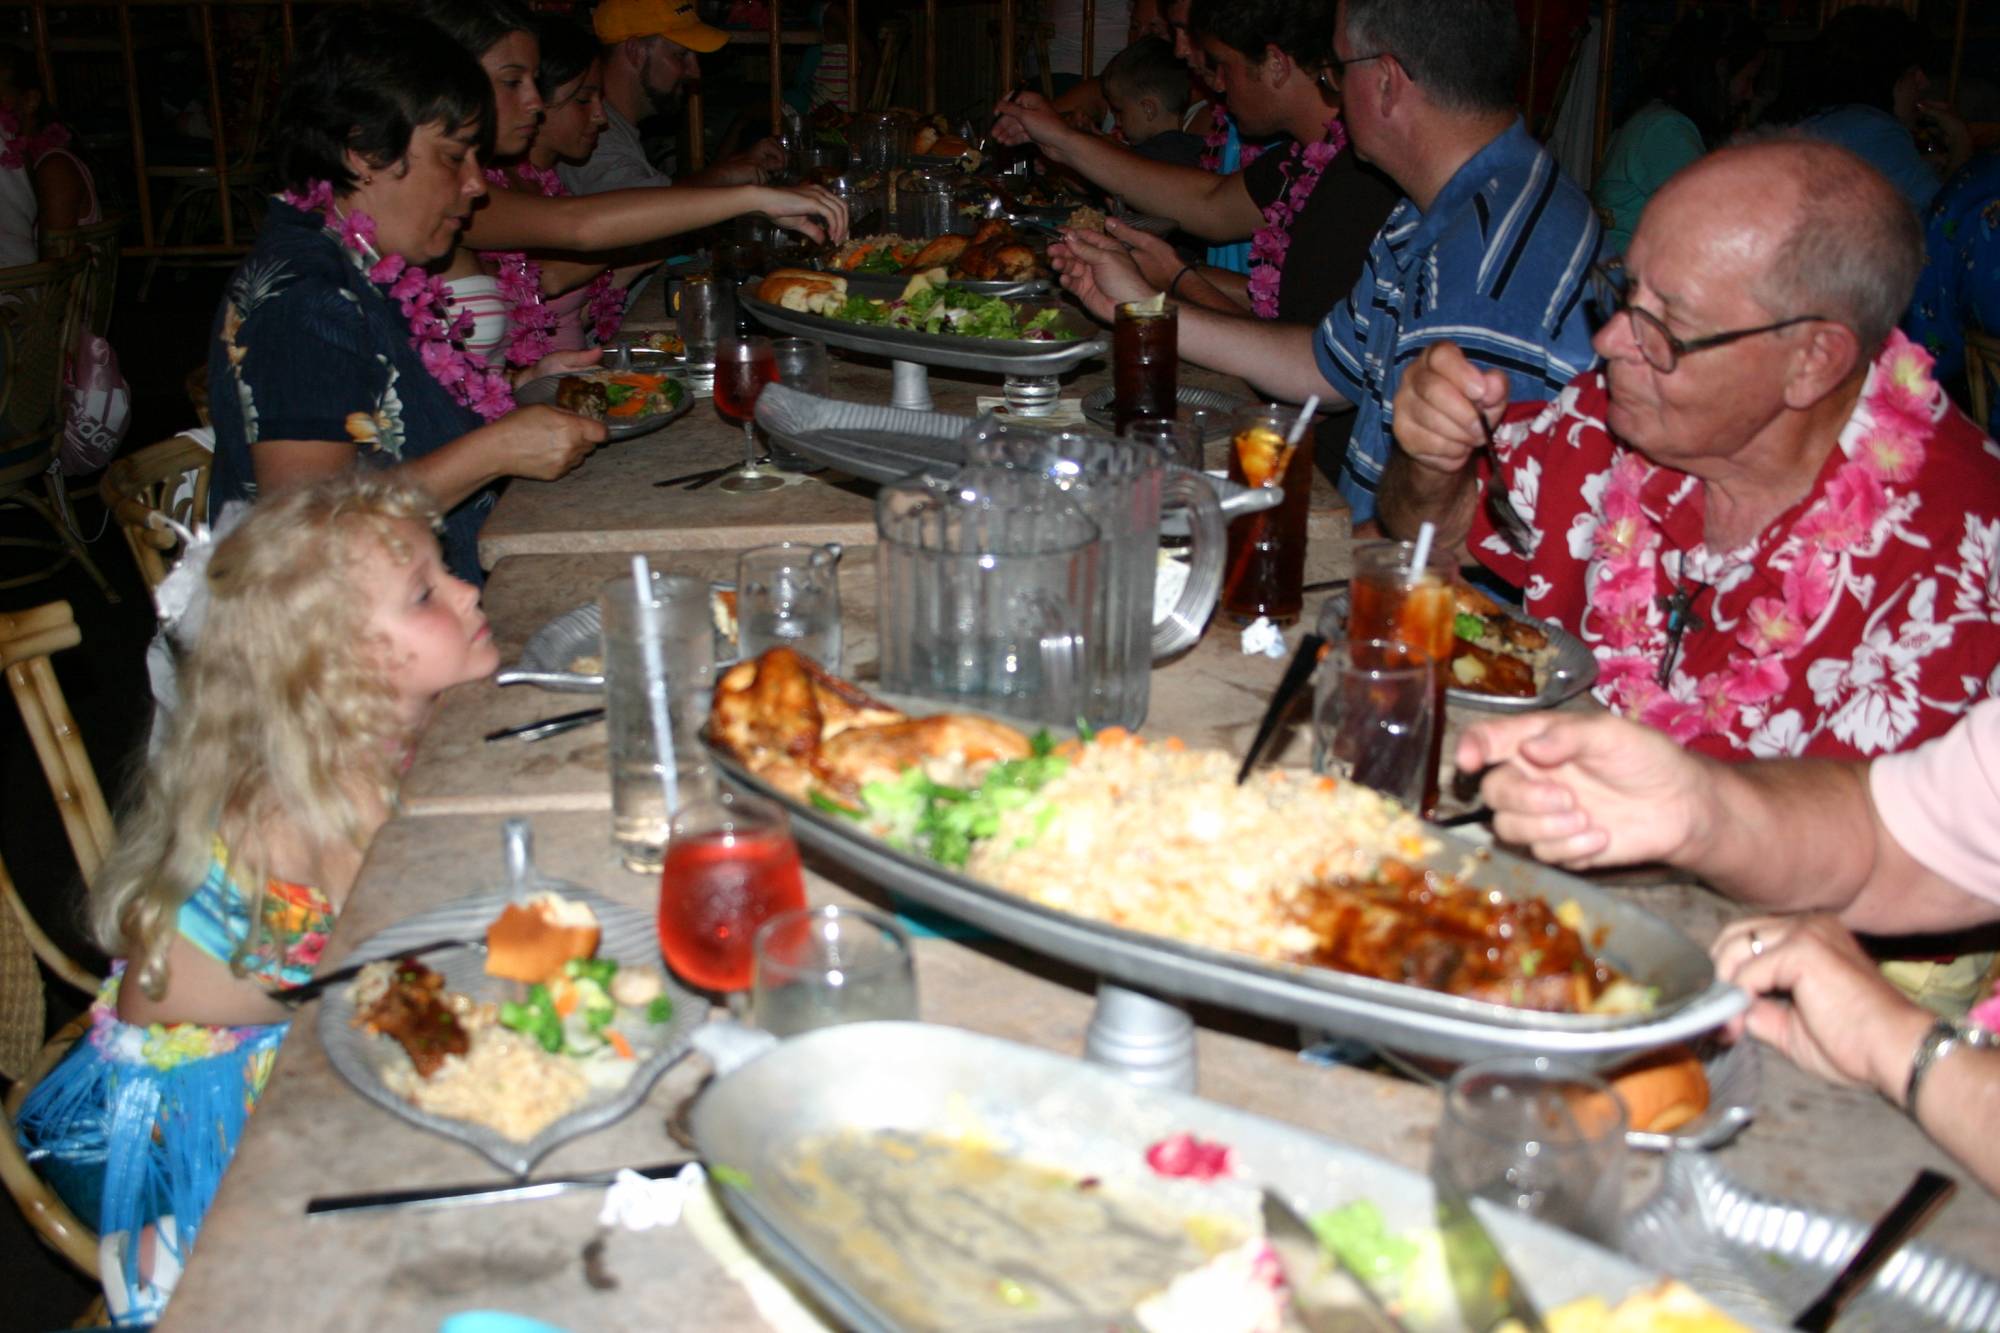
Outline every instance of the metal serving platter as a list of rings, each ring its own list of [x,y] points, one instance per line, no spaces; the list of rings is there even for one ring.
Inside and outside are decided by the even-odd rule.
[[[1108,354],[1110,344],[1098,327],[1076,311],[1066,309],[1058,328],[1071,336],[1063,342],[977,338],[862,325],[786,309],[759,299],[753,294],[758,279],[750,279],[738,293],[741,305],[767,326],[797,336],[813,338],[843,349],[909,362],[1007,375],[1052,375],[1067,372],[1086,360]]]
[[[494,682],[500,685],[528,684],[559,692],[602,693],[605,681],[603,674],[572,671],[571,664],[581,657],[602,657],[601,604],[594,600],[562,614],[541,626],[529,639],[516,666],[499,671]],[[718,668],[732,664],[737,657],[737,641],[716,622],[712,600],[719,594],[735,591],[734,582],[711,582],[710,587],[715,663]]]
[[[1752,1192],[1731,1179],[1713,1159],[1698,1155],[1670,1154],[1660,1191],[1625,1219],[1620,1248],[1688,1281],[1739,1318],[1784,1327],[1824,1289],[1868,1233],[1867,1224]],[[1891,1256],[1875,1278],[1842,1312],[1835,1326],[1843,1333],[1905,1333],[1920,1329],[1987,1333],[2000,1328],[2000,1278],[1922,1245],[1907,1245]]]
[[[1511,606],[1501,606],[1502,613],[1519,622],[1539,628],[1546,633],[1557,654],[1550,665],[1545,683],[1533,698],[1517,698],[1487,694],[1448,684],[1446,695],[1449,701],[1479,710],[1510,713],[1536,711],[1553,707],[1592,687],[1598,674],[1597,660],[1587,645],[1560,625],[1531,616]],[[1349,591],[1343,587],[1330,594],[1322,615],[1335,617],[1344,626],[1349,606]]]
[[[490,1128],[421,1111],[386,1086],[382,1071],[403,1056],[391,1038],[371,1035],[354,1026],[353,982],[332,989],[321,1002],[316,1031],[332,1065],[363,1097],[412,1124],[468,1146],[510,1172],[523,1176],[555,1146],[613,1123],[639,1106],[658,1077],[687,1051],[692,1032],[708,1018],[708,1004],[667,977],[665,994],[674,1002],[672,1018],[655,1030],[651,1053],[637,1063],[628,1081],[615,1090],[591,1092],[580,1106],[525,1143],[509,1139]],[[418,914],[380,932],[357,948],[349,962],[373,961],[436,940],[457,937],[477,941],[513,897],[503,893],[461,899]],[[552,889],[592,907],[602,928],[598,956],[659,969],[659,946],[655,922],[644,913],[574,885],[538,876],[527,887],[536,892]],[[483,947],[474,946],[427,955],[423,961],[444,977],[447,988],[484,1000],[520,999],[527,991],[523,985],[485,975]]]
[[[1435,1226],[1432,1188],[1420,1174],[1351,1147],[1250,1113],[1180,1093],[1137,1087],[1100,1066],[963,1030],[912,1023],[866,1023],[823,1029],[787,1041],[711,1085],[692,1109],[692,1131],[704,1160],[730,1169],[722,1201],[760,1246],[778,1258],[841,1325],[868,1333],[947,1327],[923,1306],[930,1292],[904,1285],[898,1293],[920,1308],[900,1319],[867,1293],[884,1285],[854,1253],[878,1239],[895,1249],[885,1226],[908,1225],[921,1236],[933,1211],[887,1191],[871,1193],[866,1214],[853,1220],[863,1246],[841,1247],[828,1237],[812,1191],[789,1172],[811,1142],[833,1135],[886,1133],[963,1143],[1044,1168],[1099,1179],[1102,1193],[1159,1207],[1164,1217],[1220,1216],[1250,1235],[1258,1234],[1259,1186],[1269,1184],[1306,1216],[1362,1200],[1376,1205],[1392,1235]],[[1619,1254],[1480,1200],[1475,1204],[1534,1301],[1544,1310],[1593,1293],[1615,1301],[1654,1276]],[[1134,1326],[1128,1311],[1086,1308],[1038,1271],[1006,1272],[1035,1298],[1032,1308],[1009,1307],[996,1297],[992,1317],[958,1327],[1079,1331]],[[1233,1170],[1216,1181],[1167,1180],[1145,1165],[1147,1147],[1180,1132],[1228,1146]],[[1412,1333],[1456,1333],[1464,1327],[1449,1296],[1439,1295],[1432,1313],[1410,1316]],[[977,1241],[971,1242],[971,1262],[982,1263]]]
[[[1052,279],[1038,277],[1018,280],[978,280],[951,278],[949,284],[977,294],[1004,298],[1047,298],[1055,291]],[[914,274],[889,274],[845,272],[836,274],[845,278],[849,294],[884,300],[898,299]]]
[[[1427,825],[1441,849],[1419,863],[1510,898],[1537,896],[1555,904],[1574,900],[1585,919],[1581,933],[1637,983],[1657,988],[1654,1010],[1638,1015],[1545,1014],[1306,965],[1288,965],[1196,945],[1052,909],[880,841],[849,820],[779,793],[711,743],[718,763],[731,780],[787,806],[797,838],[882,886],[974,926],[1135,989],[1231,1007],[1420,1056],[1460,1062],[1511,1054],[1561,1055],[1593,1068],[1609,1068],[1643,1052],[1699,1037],[1747,1008],[1750,996],[1717,978],[1708,954],[1670,923],[1578,878],[1464,841],[1445,830]],[[914,715],[940,711],[936,702],[890,695],[885,701]]]
[[[965,463],[961,436],[973,423],[973,418],[938,412],[922,412],[882,405],[842,402],[774,384],[766,387],[757,404],[757,422],[775,440],[810,459],[867,480],[888,484],[920,471],[943,476]],[[1226,518],[1274,507],[1282,501],[1281,488],[1251,488],[1205,473],[1216,494]]]
[[[695,396],[679,366],[679,360],[671,362],[661,353],[657,364],[646,364],[650,358],[634,353],[627,368],[642,373],[663,376],[675,382],[680,390],[679,402],[669,411],[636,418],[604,418],[609,441],[620,441],[651,433],[680,418],[693,406]],[[561,380],[599,372],[594,369],[566,375],[545,376],[528,382],[516,391],[515,400],[520,405],[554,404]]]
[[[1200,387],[1180,387],[1177,392],[1177,417],[1201,428],[1203,442],[1227,438],[1231,435],[1233,414],[1252,405],[1250,400],[1240,395]],[[1107,430],[1111,430],[1115,423],[1112,407],[1114,387],[1103,386],[1084,396],[1080,405],[1086,419]]]

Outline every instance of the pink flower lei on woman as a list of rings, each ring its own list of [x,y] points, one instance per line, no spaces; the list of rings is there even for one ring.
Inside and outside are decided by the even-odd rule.
[[[61,124],[52,122],[34,131],[24,133],[17,112],[0,107],[0,139],[4,139],[4,145],[0,145],[0,168],[9,169],[31,168],[50,152],[63,147],[71,140],[70,132]]]
[[[1248,291],[1254,314],[1267,321],[1278,317],[1282,273],[1291,238],[1290,228],[1316,188],[1325,169],[1345,147],[1348,139],[1339,116],[1328,119],[1322,139],[1313,145],[1295,142],[1280,173],[1289,185],[1262,211],[1266,225],[1253,233]]]
[[[1589,593],[1590,616],[1609,654],[1599,662],[1608,705],[1666,732],[1684,745],[1704,735],[1728,735],[1744,711],[1781,696],[1790,685],[1791,663],[1803,650],[1836,593],[1838,567],[1848,549],[1865,545],[1891,504],[1890,484],[1910,481],[1921,468],[1941,397],[1928,354],[1896,331],[1860,405],[1867,416],[1857,449],[1832,474],[1819,496],[1783,529],[1759,535],[1752,555],[1796,539],[1799,550],[1783,573],[1780,595],[1750,600],[1734,638],[1743,651],[1732,653],[1726,666],[1688,682],[1678,671],[1672,686],[1662,687],[1655,680],[1661,640],[1654,618],[1657,564],[1668,544],[1640,496],[1653,469],[1635,454],[1619,458],[1607,479],[1593,547],[1601,561]]]
[[[379,256],[375,247],[376,224],[368,214],[354,209],[342,214],[335,208],[331,184],[324,180],[309,181],[305,192],[287,191],[279,197],[292,207],[320,216],[326,228],[353,257],[370,281],[384,288],[388,296],[397,301],[410,330],[411,342],[424,366],[454,400],[491,422],[515,407],[511,385],[502,373],[490,369],[464,348],[473,326],[472,317],[462,310],[453,315],[444,281],[398,255]]]
[[[552,349],[552,334],[559,320],[556,312],[548,307],[541,286],[542,265],[522,252],[483,252],[495,266],[500,289],[511,308],[506,361],[513,366],[533,366]],[[626,295],[608,268],[591,281],[585,305],[595,338],[603,344],[616,334],[622,322]],[[512,166],[514,177],[537,188],[544,197],[564,197],[570,193],[552,167],[542,167],[525,158]],[[488,167],[485,174],[491,184],[508,188],[506,168]]]

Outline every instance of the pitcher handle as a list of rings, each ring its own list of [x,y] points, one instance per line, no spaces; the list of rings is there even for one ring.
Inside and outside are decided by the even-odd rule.
[[[1192,539],[1189,577],[1178,601],[1166,617],[1154,626],[1152,649],[1155,662],[1196,644],[1219,599],[1224,559],[1225,527],[1216,492],[1208,478],[1191,470],[1168,467],[1162,481],[1162,510],[1178,506],[1187,508]]]

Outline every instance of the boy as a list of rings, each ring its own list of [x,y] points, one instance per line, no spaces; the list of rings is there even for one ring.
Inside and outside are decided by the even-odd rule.
[[[1143,157],[1182,166],[1198,167],[1204,148],[1203,140],[1181,127],[1191,96],[1187,69],[1168,42],[1158,37],[1144,37],[1125,48],[1106,65],[1101,77],[1104,94],[1115,118],[1117,130],[1126,143]]]

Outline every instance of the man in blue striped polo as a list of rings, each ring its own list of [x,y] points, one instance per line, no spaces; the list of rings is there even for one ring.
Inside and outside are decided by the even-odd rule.
[[[1516,393],[1547,397],[1595,361],[1581,298],[1598,245],[1599,227],[1588,198],[1528,134],[1512,100],[1523,43],[1511,0],[1341,0],[1334,27],[1332,60],[1322,76],[1340,94],[1347,131],[1358,155],[1387,173],[1405,194],[1375,237],[1363,273],[1350,295],[1312,330],[1181,307],[1179,323],[1183,357],[1247,379],[1265,393],[1294,403],[1314,394],[1359,411],[1337,479],[1358,523],[1373,518],[1377,483],[1392,450],[1393,399],[1403,369],[1433,341],[1456,342],[1476,364],[1505,373]],[[1118,301],[1142,299],[1152,292],[1120,248],[1077,235],[1055,249],[1064,284],[1102,319]],[[1311,262],[1311,255],[1294,254],[1287,263]]]

